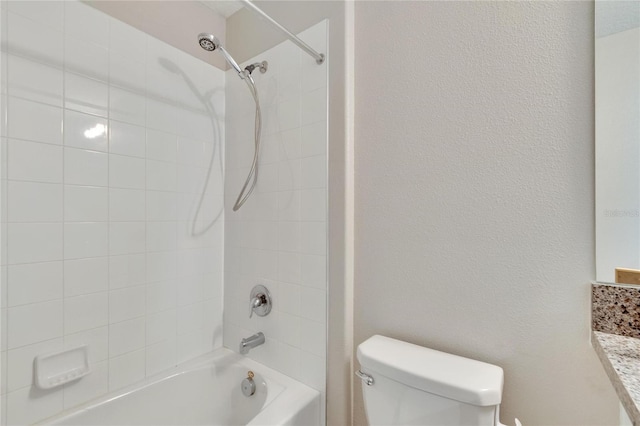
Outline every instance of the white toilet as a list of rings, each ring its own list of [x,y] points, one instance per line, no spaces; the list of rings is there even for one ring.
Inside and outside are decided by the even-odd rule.
[[[363,395],[368,423],[373,426],[414,425],[499,426],[499,409],[503,387],[503,369],[497,366],[430,349],[379,335],[375,335],[358,346],[357,355],[361,368],[356,374],[363,380]]]

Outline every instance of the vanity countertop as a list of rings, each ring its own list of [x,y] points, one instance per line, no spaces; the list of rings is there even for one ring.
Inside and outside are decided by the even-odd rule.
[[[640,425],[640,339],[621,335],[605,333],[598,331],[592,331],[592,344],[609,377],[624,408],[634,425]]]

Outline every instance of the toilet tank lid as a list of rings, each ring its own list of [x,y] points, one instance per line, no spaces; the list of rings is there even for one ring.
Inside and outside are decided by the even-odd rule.
[[[420,390],[458,401],[478,406],[491,406],[500,404],[503,386],[503,370],[498,366],[442,352],[379,335],[375,335],[358,346],[357,357],[362,367],[375,378],[376,373]]]

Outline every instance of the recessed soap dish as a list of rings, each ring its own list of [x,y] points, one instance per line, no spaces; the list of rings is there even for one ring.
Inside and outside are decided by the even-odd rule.
[[[88,359],[88,345],[81,345],[72,348],[36,356],[34,361],[35,383],[38,388],[43,389],[50,389],[78,379],[90,373],[90,369]]]

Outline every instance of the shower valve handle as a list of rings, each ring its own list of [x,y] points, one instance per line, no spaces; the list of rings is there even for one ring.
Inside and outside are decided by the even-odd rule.
[[[266,297],[265,295],[261,293],[251,299],[250,308],[250,314],[249,318],[252,318],[252,316],[256,308],[258,308],[263,305],[267,303]]]
[[[272,300],[270,294],[268,290],[265,286],[261,285],[256,285],[252,290],[250,296],[250,313],[249,318],[253,318],[252,317],[254,313],[260,316],[265,316],[270,313],[272,306]]]

